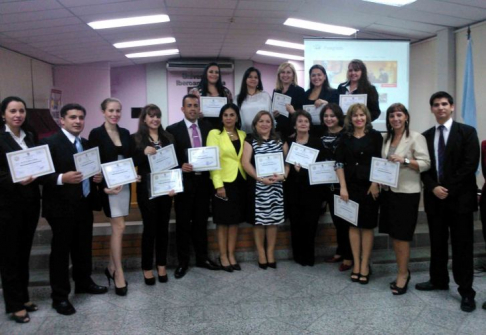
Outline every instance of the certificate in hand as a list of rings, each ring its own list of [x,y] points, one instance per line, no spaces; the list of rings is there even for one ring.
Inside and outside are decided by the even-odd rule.
[[[292,164],[298,164],[302,167],[308,169],[309,164],[315,163],[320,150],[315,149],[293,142],[286,158],[286,162]]]
[[[54,173],[55,171],[48,145],[44,145],[22,150],[7,153],[6,155],[13,183],[16,183],[24,180],[31,176],[36,177]]]
[[[275,111],[276,110],[282,115],[286,117],[289,117],[289,113],[286,108],[286,104],[291,104],[291,97],[290,97],[286,95],[274,92],[273,97],[272,104],[272,108],[271,112]]]
[[[309,185],[322,184],[330,184],[339,183],[338,178],[336,173],[334,169],[335,161],[325,161],[321,162],[314,163],[309,165]]]
[[[351,200],[349,200],[346,202],[336,195],[334,195],[334,207],[335,215],[347,221],[356,226],[357,226],[358,222],[359,204]]]
[[[136,182],[137,178],[137,174],[132,159],[128,158],[129,159],[125,159],[102,164],[101,165],[104,177],[108,188],[113,188],[119,186]]]
[[[203,171],[220,170],[219,147],[215,146],[207,146],[209,147],[188,148],[188,163],[193,166],[193,171],[200,172],[198,171]]]
[[[218,117],[222,107],[226,104],[227,104],[228,99],[225,97],[200,97],[201,111],[203,113],[204,117]]]
[[[182,169],[175,169],[173,170],[165,171],[153,173],[150,174],[150,187],[151,195],[150,199],[160,196],[169,194],[172,189],[175,193],[179,193],[183,192],[182,173]]]
[[[391,162],[385,159],[374,157],[372,157],[370,176],[370,181],[389,186],[397,188],[398,184],[398,180],[400,167],[400,163],[396,162]]]
[[[148,155],[148,159],[150,167],[151,172],[153,173],[170,170],[178,165],[178,163],[173,143],[169,145],[164,147],[156,151],[156,154]]]
[[[361,103],[365,105],[367,104],[367,94],[341,94],[339,97],[339,104],[345,116],[350,106],[357,103]]]
[[[317,107],[316,106],[312,104],[313,105],[303,105],[303,110],[307,111],[311,116],[312,118],[312,124],[316,125],[320,125],[321,124],[320,117],[320,113],[324,105]]]
[[[277,153],[261,154],[255,155],[256,173],[258,178],[261,178],[271,176],[275,174],[279,175],[285,173],[284,166],[283,153],[279,152],[281,153]]]
[[[83,180],[87,179],[101,171],[101,165],[100,161],[99,148],[95,146],[95,148],[90,149],[73,155],[75,163],[76,171],[81,172],[83,176]]]

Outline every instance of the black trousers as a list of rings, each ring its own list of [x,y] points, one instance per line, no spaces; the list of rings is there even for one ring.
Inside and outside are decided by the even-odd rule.
[[[142,190],[137,193],[137,200],[141,212],[143,223],[143,228],[141,248],[142,248],[141,259],[141,265],[143,270],[152,270],[154,263],[154,249],[155,251],[155,261],[157,266],[166,266],[167,262],[167,254],[169,237],[168,226],[169,228],[170,212],[173,198],[168,196],[162,196],[149,200],[149,196],[147,190]]]
[[[474,297],[475,293],[472,287],[474,274],[473,255],[473,213],[456,213],[447,208],[447,206],[442,206],[441,210],[433,213],[427,213],[428,224],[429,228],[431,247],[430,279],[433,284],[440,286],[448,285],[449,281],[449,276],[447,267],[448,263],[448,240],[450,235],[452,250],[452,269],[454,280],[459,286],[458,290],[461,296]]]
[[[184,192],[177,194],[175,201],[176,223],[176,237],[177,251],[179,264],[186,266],[189,264],[191,239],[196,256],[196,262],[201,262],[207,259],[208,252],[207,251],[207,221],[209,214],[209,208],[211,193],[211,188],[210,179],[204,174],[202,175],[196,175],[192,178],[184,183]]]
[[[26,203],[24,210],[17,209],[13,217],[4,218],[0,218],[0,269],[6,313],[14,313],[25,309],[24,304],[30,301],[28,290],[29,278],[29,260],[34,236],[39,218],[40,204],[38,200],[34,202]]]
[[[73,279],[78,286],[86,286],[92,283],[91,275],[92,269],[92,243],[93,221],[93,214],[88,202],[86,199],[80,199],[79,207],[74,216],[67,218],[57,218],[47,217],[47,221],[51,227],[52,233],[51,251],[49,269],[50,267],[50,283],[52,291],[51,296],[54,302],[66,300],[70,292],[69,265],[69,258],[71,257],[73,272]]]
[[[349,235],[349,224],[339,217],[335,216],[334,211],[334,194],[339,195],[339,189],[333,192],[329,190],[326,190],[325,195],[325,199],[329,206],[330,214],[334,225],[336,230],[337,246],[335,254],[342,256],[346,260],[353,260],[352,252],[350,244]]]
[[[482,225],[482,231],[484,240],[486,243],[486,194],[485,194],[481,196],[480,205],[479,203],[480,209],[480,213]]]

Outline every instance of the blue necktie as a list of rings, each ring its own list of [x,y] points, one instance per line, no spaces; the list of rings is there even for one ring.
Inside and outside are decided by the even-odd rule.
[[[445,130],[445,125],[441,125],[438,127],[440,134],[439,133],[438,150],[438,170],[439,182],[442,182],[444,177],[444,167],[445,147],[445,142],[443,132],[444,128]]]
[[[84,197],[86,197],[89,195],[90,191],[90,186],[89,179],[85,179],[82,183],[83,193]],[[83,148],[79,138],[76,138],[75,141],[75,146],[77,150],[78,153],[83,152]]]

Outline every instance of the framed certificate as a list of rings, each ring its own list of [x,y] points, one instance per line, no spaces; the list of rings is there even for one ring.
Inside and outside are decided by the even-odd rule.
[[[136,182],[137,178],[137,173],[136,173],[132,158],[127,158],[129,159],[125,159],[102,164],[101,165],[104,177],[108,188],[113,188],[119,186]]]
[[[289,117],[289,113],[286,108],[286,105],[291,103],[291,97],[288,96],[283,94],[274,92],[272,102],[272,108],[271,112],[275,111],[276,110],[282,115],[286,117]]]
[[[372,157],[371,167],[370,174],[370,181],[389,186],[397,188],[398,184],[398,180],[400,167],[400,162],[391,162],[385,159],[374,157]]]
[[[37,177],[56,172],[55,171],[48,145],[43,145],[23,150],[6,153],[6,155],[12,179],[14,183],[22,181],[30,177]]]
[[[150,167],[151,172],[154,173],[169,170],[174,167],[178,166],[178,163],[173,143],[169,145],[164,147],[156,151],[156,154],[148,155],[148,159]]]
[[[309,185],[324,184],[333,184],[339,182],[337,175],[334,168],[335,161],[325,161],[321,162],[314,163],[309,165],[308,169],[309,175]]]
[[[228,103],[228,99],[225,97],[209,97],[205,96],[207,97],[200,97],[201,111],[203,113],[204,117],[218,117],[222,107],[226,104]]]
[[[315,149],[293,142],[288,153],[285,161],[290,164],[298,164],[302,167],[308,169],[309,164],[315,163],[320,150]]]
[[[363,103],[361,104],[367,105],[367,94],[343,94],[339,95],[339,104],[345,116],[350,106],[357,103]]]
[[[271,176],[275,174],[279,175],[285,173],[283,157],[283,153],[271,153],[267,154],[259,154],[255,155],[255,166],[258,179],[259,178]]]
[[[303,110],[307,111],[310,114],[312,118],[312,124],[316,125],[320,125],[321,123],[320,117],[320,113],[324,105],[317,107],[316,106],[312,104],[313,105],[303,105]]]
[[[206,171],[217,170],[221,169],[220,167],[219,152],[219,147],[215,146],[207,146],[209,147],[188,148],[188,163],[193,166],[193,171]]]
[[[83,180],[87,179],[96,174],[101,172],[101,165],[99,151],[99,147],[93,148],[73,155],[75,163],[76,171],[81,172],[83,176]]]
[[[358,222],[359,204],[351,200],[349,200],[346,202],[339,197],[338,195],[334,195],[334,207],[335,215],[347,221],[356,226],[357,226]]]
[[[151,195],[150,199],[161,196],[169,194],[172,190],[178,193],[183,192],[182,171],[181,169],[176,169],[172,170],[153,173],[150,174],[150,189]]]

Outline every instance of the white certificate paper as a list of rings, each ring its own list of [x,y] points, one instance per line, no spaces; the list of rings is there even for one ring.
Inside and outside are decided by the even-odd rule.
[[[324,105],[317,107],[316,106],[312,104],[313,105],[303,105],[303,110],[307,111],[310,114],[312,118],[312,124],[316,125],[320,125],[321,123],[320,117],[320,113]]]
[[[335,164],[335,161],[325,161],[321,162],[314,163],[309,165],[309,185],[324,184],[333,184],[339,182],[337,175],[334,168]]]
[[[255,161],[257,177],[259,178],[271,176],[275,174],[279,175],[285,173],[284,168],[283,153],[271,153],[267,154],[259,154],[255,155]]]
[[[183,192],[182,171],[181,169],[176,169],[172,170],[153,173],[150,174],[150,183],[151,199],[160,196],[169,194],[172,189],[175,193],[179,193]]]
[[[83,176],[83,180],[87,179],[96,174],[101,172],[101,164],[99,152],[99,147],[93,148],[73,155],[75,163],[76,171],[81,172]]]
[[[347,221],[356,226],[357,226],[358,222],[359,204],[349,199],[347,203],[338,196],[339,195],[334,195],[334,207],[335,215]]]
[[[174,167],[178,166],[178,163],[173,143],[169,145],[164,147],[156,151],[156,154],[148,155],[148,159],[150,167],[151,172],[153,173],[170,170]]]
[[[339,97],[339,104],[345,116],[350,106],[357,103],[361,103],[365,105],[367,104],[367,94],[341,94]]]
[[[56,172],[55,171],[48,145],[43,145],[23,150],[13,152],[6,153],[11,176],[14,183],[16,183],[24,180],[31,176],[33,177],[37,177]]]
[[[273,97],[272,104],[272,108],[271,112],[275,111],[276,110],[282,115],[286,117],[289,117],[289,113],[286,109],[286,105],[291,103],[291,97],[288,96],[283,94],[274,92]]]
[[[137,178],[137,174],[132,159],[128,158],[129,159],[125,159],[102,164],[101,165],[104,177],[108,188],[113,188],[119,186],[136,182]]]
[[[391,162],[385,159],[374,157],[372,157],[370,176],[370,181],[389,186],[397,188],[398,184],[398,180],[400,167],[400,163],[396,162]]]
[[[288,153],[285,161],[293,165],[298,164],[302,167],[308,169],[309,164],[315,163],[320,150],[315,149],[293,142]]]
[[[193,166],[193,171],[200,172],[198,171],[203,171],[220,170],[219,147],[215,146],[207,146],[209,147],[188,148],[188,163]]]
[[[222,107],[229,102],[226,101],[228,101],[226,97],[200,97],[201,111],[203,113],[204,117],[218,117]]]

